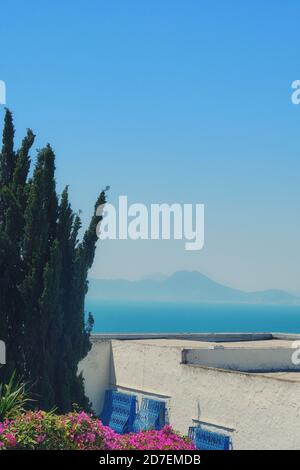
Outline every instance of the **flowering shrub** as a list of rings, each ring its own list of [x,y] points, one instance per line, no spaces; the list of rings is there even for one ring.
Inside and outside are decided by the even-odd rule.
[[[195,448],[189,439],[182,437],[167,426],[160,431],[147,431],[122,435],[118,435],[108,427],[104,426],[101,421],[84,412],[76,413],[71,413],[61,416],[41,411],[31,412],[33,411],[18,416],[15,420],[6,420],[0,424],[0,449],[25,449],[90,450],[116,450],[137,449],[162,450],[166,449],[191,450]]]
[[[41,411],[29,412],[18,416],[15,420],[3,422],[0,428],[0,447],[6,449],[12,448],[23,449],[56,449],[60,450],[67,449],[105,449],[106,437],[109,433],[99,420],[93,418],[84,412],[78,413],[71,413],[67,415],[59,416]]]
[[[182,437],[169,426],[165,426],[162,430],[158,431],[153,430],[136,433],[132,433],[125,435],[119,437],[118,443],[121,449],[150,450],[194,450],[195,446],[190,439]]]

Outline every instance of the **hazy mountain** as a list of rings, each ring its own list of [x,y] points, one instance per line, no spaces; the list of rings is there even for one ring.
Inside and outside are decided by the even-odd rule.
[[[222,303],[226,302],[239,303],[264,303],[295,304],[300,303],[300,297],[288,293],[280,290],[269,290],[252,292],[250,293],[227,287],[210,279],[206,276],[198,272],[194,272],[180,271],[167,278],[157,279],[146,279],[138,281],[90,279],[88,298],[93,299],[118,300],[172,301],[177,302],[218,302]]]

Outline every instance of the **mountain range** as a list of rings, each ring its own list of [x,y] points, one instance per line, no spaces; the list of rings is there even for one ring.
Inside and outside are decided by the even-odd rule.
[[[246,303],[269,304],[300,304],[300,297],[281,290],[269,290],[249,292],[231,288],[214,281],[201,273],[196,271],[178,271],[169,277],[163,278],[148,279],[136,281],[122,280],[90,279],[89,284],[88,299],[97,299],[121,301],[151,301],[182,302],[203,303],[207,302],[220,303]]]

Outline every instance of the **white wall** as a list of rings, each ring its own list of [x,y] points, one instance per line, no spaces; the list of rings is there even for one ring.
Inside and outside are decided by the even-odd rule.
[[[85,391],[91,402],[92,402],[93,410],[99,415],[102,408],[105,390],[110,387],[110,383],[112,352],[111,341],[107,340],[100,340],[93,343],[92,348],[87,357],[80,363],[78,368],[79,372],[83,372],[83,375],[85,383]]]
[[[203,365],[210,367],[227,369],[239,371],[286,371],[291,370],[296,371],[300,371],[300,365],[293,364],[292,359],[292,355],[296,349],[288,348],[252,348],[248,349],[242,348],[227,348],[225,349],[187,349],[183,351],[183,363]]]
[[[198,419],[225,428],[232,429],[233,447],[237,449],[300,449],[300,383],[275,379],[257,375],[181,364],[182,349],[177,347],[165,347],[140,343],[132,341],[112,341],[113,358],[109,375],[107,369],[109,352],[106,345],[95,343],[89,355],[82,364],[86,381],[86,390],[98,412],[100,408],[101,387],[106,387],[108,382],[128,392],[140,394],[152,394],[160,398],[165,398],[168,403],[170,422],[175,429],[187,434],[188,427],[193,424],[193,419]],[[104,372],[105,378],[100,379],[100,374]]]

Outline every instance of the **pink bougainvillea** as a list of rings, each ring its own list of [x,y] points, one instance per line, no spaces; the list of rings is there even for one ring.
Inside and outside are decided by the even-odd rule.
[[[187,438],[185,438],[174,432],[170,426],[166,426],[160,431],[153,430],[136,433],[132,433],[125,435],[119,437],[118,442],[122,449],[156,450],[194,450],[195,448],[194,444]]]
[[[125,450],[129,449],[144,450],[195,450],[193,443],[187,438],[181,436],[168,425],[159,431],[153,430],[123,435],[118,434],[108,427],[103,425],[101,421],[84,412],[76,413],[76,412],[61,416],[41,411],[32,411],[18,416],[14,421],[7,421],[0,423],[0,449],[52,449],[65,450],[69,449],[82,450]]]

